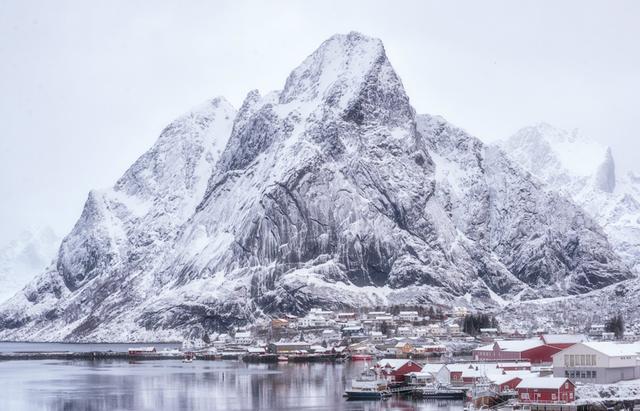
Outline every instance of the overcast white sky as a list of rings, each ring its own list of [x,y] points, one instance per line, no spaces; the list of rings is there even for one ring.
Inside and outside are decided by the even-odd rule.
[[[487,141],[506,137],[521,127],[543,120],[566,129],[577,128],[612,147],[619,163],[634,168],[640,146],[637,126],[640,86],[640,2],[636,1],[529,1],[439,1],[255,1],[43,1],[4,0],[0,6],[0,244],[17,235],[24,226],[49,224],[60,234],[66,234],[79,215],[89,189],[111,186],[135,159],[153,144],[162,128],[174,118],[206,99],[222,94],[238,107],[248,90],[256,88],[263,92],[281,88],[289,72],[331,34],[355,30],[383,39],[388,55],[418,112],[439,114]]]

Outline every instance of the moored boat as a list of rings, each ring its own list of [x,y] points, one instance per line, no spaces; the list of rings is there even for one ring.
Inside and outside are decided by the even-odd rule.
[[[365,366],[365,370],[359,377],[352,379],[350,388],[345,391],[344,396],[348,399],[367,399],[378,400],[386,398],[391,395],[387,380],[381,378],[375,373],[366,369],[366,364]]]
[[[351,360],[354,361],[369,361],[373,359],[373,356],[370,354],[355,354],[351,355]]]
[[[430,384],[426,384],[426,385],[414,387],[414,393],[418,396],[422,398],[429,399],[443,399],[460,400],[464,400],[466,396],[466,392],[463,388],[451,387],[442,385]]]

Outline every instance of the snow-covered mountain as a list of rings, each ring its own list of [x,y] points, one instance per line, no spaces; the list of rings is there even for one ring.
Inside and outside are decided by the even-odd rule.
[[[20,290],[37,275],[42,273],[54,259],[58,250],[60,239],[50,227],[39,227],[25,230],[14,240],[0,248],[0,302],[4,302]]]
[[[497,148],[488,146],[437,116],[416,115],[380,41],[357,33],[332,36],[290,74],[282,90],[263,95],[251,91],[237,112],[220,97],[177,120],[164,130],[156,144],[110,189],[90,194],[78,223],[63,242],[55,265],[0,308],[0,339],[81,340],[166,339],[193,336],[287,312],[302,314],[314,305],[334,308],[411,302],[465,304],[479,308],[501,306],[508,300],[583,293],[630,278],[631,272],[614,253],[600,227],[570,200],[545,188]]]
[[[580,134],[576,131],[568,132],[543,123],[522,129],[505,141],[500,144],[513,159],[551,188],[570,197],[602,226],[614,248],[636,271],[640,269],[640,178],[632,173],[622,173],[616,168],[615,161],[610,148],[600,144]]]

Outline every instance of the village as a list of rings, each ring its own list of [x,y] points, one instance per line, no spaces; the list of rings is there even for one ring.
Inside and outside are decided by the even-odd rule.
[[[477,408],[504,405],[548,410],[575,409],[601,401],[617,404],[624,400],[635,402],[635,398],[611,395],[611,387],[621,382],[637,380],[640,393],[640,343],[633,332],[607,331],[612,326],[603,324],[592,325],[587,329],[521,330],[499,327],[495,318],[485,315],[474,315],[459,307],[448,312],[439,308],[407,310],[395,309],[360,312],[336,312],[315,308],[303,317],[289,315],[258,325],[182,344],[186,362],[195,359],[240,359],[246,362],[284,362],[349,361],[362,363],[362,375],[354,380],[344,395],[350,398],[371,398],[382,399],[393,394],[406,393],[425,398],[466,399]],[[136,358],[160,354],[150,347],[146,349],[132,349],[128,356]]]

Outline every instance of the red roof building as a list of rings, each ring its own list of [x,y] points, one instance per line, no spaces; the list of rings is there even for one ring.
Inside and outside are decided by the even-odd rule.
[[[526,403],[569,403],[575,401],[575,386],[569,379],[556,377],[531,377],[523,379],[516,387],[518,395],[518,401]]]
[[[422,370],[422,367],[418,364],[410,360],[400,359],[381,359],[375,366],[376,371],[391,383],[397,384],[405,382],[406,375],[412,372],[418,372]]]
[[[584,335],[564,334],[544,334],[539,337],[546,345],[552,346],[560,349],[564,349],[574,345],[578,343],[586,341],[586,337]]]
[[[480,347],[473,350],[473,358],[477,361],[527,361],[536,364],[553,362],[551,356],[562,349],[545,344],[543,340],[536,338],[535,339],[519,340],[499,340],[491,344]]]
[[[522,377],[517,375],[503,374],[491,376],[491,385],[499,392],[503,392],[514,391],[517,385],[522,381]]]

